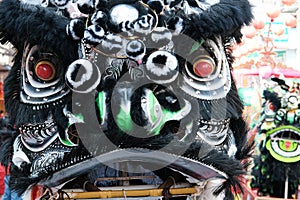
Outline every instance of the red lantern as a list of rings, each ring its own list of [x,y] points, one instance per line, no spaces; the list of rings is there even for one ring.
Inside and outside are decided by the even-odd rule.
[[[278,17],[281,12],[279,8],[275,7],[271,8],[267,11],[267,16],[271,18],[272,19],[274,19]]]
[[[249,27],[245,27],[244,30],[244,35],[248,38],[253,38],[254,37],[256,33],[256,29],[252,26],[247,26]]]
[[[256,30],[260,30],[264,28],[265,24],[262,20],[254,20],[252,24],[253,24],[253,26]]]
[[[279,36],[283,35],[285,30],[284,29],[282,26],[277,26],[279,27],[274,28],[273,32],[278,36]]]
[[[295,28],[297,24],[297,20],[294,16],[290,15],[289,15],[285,21],[285,25],[292,28]]]
[[[288,5],[289,6],[297,2],[295,1],[297,0],[281,0],[281,1],[284,5]]]
[[[262,20],[254,20],[252,24],[253,24],[253,26],[256,30],[260,30],[264,28],[265,24]]]

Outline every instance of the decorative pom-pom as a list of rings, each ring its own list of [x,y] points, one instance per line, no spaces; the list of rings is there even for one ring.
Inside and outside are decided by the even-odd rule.
[[[130,58],[138,62],[138,64],[141,64],[142,62],[143,57],[145,56],[146,48],[144,43],[140,40],[131,40],[131,41],[127,43],[126,48],[126,55]]]
[[[90,26],[85,30],[84,35],[85,41],[90,44],[96,45],[100,43],[104,37],[105,36],[105,32],[104,30],[101,26],[97,25],[92,25]]]
[[[148,14],[149,15],[144,15],[140,18],[134,22],[134,29],[135,33],[139,34],[143,34],[146,35],[150,33],[152,28],[153,28],[155,21],[154,17],[152,15]]]
[[[94,13],[91,17],[91,23],[97,25],[95,24],[104,25],[107,23],[108,18],[106,13],[102,11],[98,11]]]
[[[78,8],[80,12],[86,14],[90,14],[94,13],[96,5],[97,5],[97,1],[96,3],[97,0],[78,0],[77,5]]]
[[[132,36],[133,30],[134,26],[133,28],[133,23],[129,21],[123,21],[125,22],[121,22],[119,25],[119,32],[120,30],[121,34],[126,33],[128,37],[129,36]]]
[[[78,19],[72,19],[68,25],[67,24],[66,30],[67,34],[73,38],[73,40],[81,40],[79,39],[83,38],[85,29],[85,24],[82,20]]]
[[[66,82],[70,89],[71,89],[76,92],[82,93],[86,93],[90,92],[96,88],[100,81],[101,73],[97,66],[90,61],[86,59],[79,59],[70,64],[68,68],[65,77],[66,75]]]
[[[185,25],[183,19],[177,16],[172,18],[168,21],[168,27],[169,29],[174,31],[173,33],[174,35],[178,35],[178,34],[182,33],[185,27]]]
[[[162,27],[157,27],[152,31],[151,36],[151,41],[153,41],[156,47],[158,45],[161,47],[167,45],[172,39],[172,35],[168,28]]]
[[[151,9],[153,9],[157,14],[158,12],[158,14],[162,12],[164,7],[164,3],[163,0],[149,0],[147,3]]]
[[[178,75],[178,61],[176,57],[172,54],[170,52],[164,51],[157,51],[153,53],[152,53],[147,59],[145,67],[146,76],[151,80],[155,81],[157,83],[169,83],[175,80]]]
[[[106,36],[102,41],[96,48],[101,51],[108,54],[113,54],[119,52],[123,47],[122,41],[123,41],[121,37],[112,33],[110,33],[106,35]]]

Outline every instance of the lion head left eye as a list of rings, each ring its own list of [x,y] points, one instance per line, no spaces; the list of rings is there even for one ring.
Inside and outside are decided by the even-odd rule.
[[[43,81],[50,81],[54,79],[56,74],[56,71],[54,66],[51,62],[46,60],[42,60],[37,63],[34,68],[35,74],[37,77],[38,78]]]
[[[205,56],[198,56],[193,63],[192,69],[189,69],[189,71],[192,75],[196,75],[196,77],[208,77],[213,74],[214,70],[215,72],[216,66],[214,61],[211,57]]]
[[[60,77],[63,71],[64,63],[59,59],[55,53],[49,52],[42,49],[37,45],[31,46],[29,43],[25,48],[23,54],[21,73],[21,84],[22,88],[20,92],[20,97],[22,102],[27,103],[34,104],[38,104],[41,109],[41,105],[47,104],[58,101],[68,94],[69,90],[66,87],[63,81],[60,81]]]
[[[34,46],[30,48],[26,48],[24,52],[23,66],[24,66],[23,71],[27,78],[25,78],[26,82],[27,82],[36,87],[39,87],[39,84],[55,84],[58,80],[59,68],[62,64],[54,53],[42,51],[38,46]]]
[[[206,99],[208,100],[224,98],[230,90],[231,82],[230,71],[230,67],[228,62],[226,58],[226,54],[224,49],[220,38],[216,38],[215,41],[208,39],[200,43],[197,43],[195,50],[192,51],[186,61],[183,71],[183,79],[181,84],[181,88],[188,94],[194,97],[201,99]]]

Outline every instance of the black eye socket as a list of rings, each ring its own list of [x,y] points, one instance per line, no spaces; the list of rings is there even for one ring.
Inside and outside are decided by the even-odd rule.
[[[60,78],[63,74],[65,69],[63,66],[66,66],[64,59],[64,57],[55,54],[46,49],[42,49],[37,45],[33,45],[28,44],[24,49],[22,60],[22,65],[20,73],[20,101],[24,103],[28,103],[32,105],[43,105],[48,104],[51,102],[56,102],[62,99],[66,95],[70,92],[70,91],[66,84],[64,79]],[[37,107],[38,110],[43,107]]]
[[[28,53],[26,57],[25,69],[24,69],[31,84],[34,84],[34,82],[46,83],[50,83],[54,81],[56,81],[58,75],[57,74],[57,67],[61,62],[56,55],[52,53],[48,53],[42,50],[37,46],[33,46]]]
[[[49,61],[45,60],[41,60],[43,61],[40,61],[36,64],[34,69],[35,71],[35,75],[40,79],[44,81],[48,81],[52,80],[55,76],[56,72],[54,65]]]

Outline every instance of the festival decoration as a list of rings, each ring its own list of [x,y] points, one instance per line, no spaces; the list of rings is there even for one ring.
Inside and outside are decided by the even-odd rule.
[[[285,25],[292,28],[295,28],[297,24],[297,20],[296,17],[292,16],[293,15],[288,15],[285,21]]]
[[[271,21],[275,21],[273,20],[279,16],[281,12],[279,7],[277,7],[273,6],[275,7],[270,7],[267,11],[266,13],[267,15],[271,20]]]
[[[253,38],[256,34],[256,28],[254,26],[250,26],[244,29],[244,33],[245,37],[249,38],[249,39]]]
[[[262,79],[268,79],[272,73],[272,71],[280,69],[285,62],[283,57],[279,54],[276,53],[283,49],[287,48],[286,45],[288,40],[287,36],[288,32],[297,26],[297,21],[293,14],[281,13],[281,9],[284,11],[283,7],[273,7],[268,8],[265,13],[268,18],[267,18],[265,23],[258,17],[252,21],[250,25],[243,28],[242,31],[244,34],[244,38],[243,36],[244,43],[236,46],[233,53],[236,59],[236,63],[235,68],[244,68],[244,66],[249,64],[249,59],[254,61],[251,66],[247,66],[247,68],[250,68],[255,71],[256,69],[260,71],[261,76],[259,77]]]
[[[264,28],[265,26],[265,22],[263,20],[255,19],[255,21],[254,19],[252,23],[255,29],[260,30]]]
[[[296,0],[281,0],[281,2],[285,5],[289,6],[295,4],[296,2]]]
[[[5,144],[13,149],[11,153],[7,147],[2,149],[3,161],[11,156],[11,187],[26,199],[30,195],[39,196],[34,191],[41,189],[42,199],[50,199],[68,193],[68,189],[76,187],[87,192],[88,196],[100,194],[98,187],[117,186],[122,188],[123,193],[137,182],[141,185],[158,185],[154,190],[166,198],[171,199],[178,191],[171,192],[170,187],[182,185],[186,186],[180,194],[213,199],[233,199],[233,193],[242,188],[242,179],[247,167],[252,145],[251,141],[247,141],[247,126],[242,115],[243,106],[238,96],[236,87],[231,74],[233,60],[230,48],[232,44],[241,42],[241,28],[252,21],[251,6],[247,0],[222,0],[217,2],[184,0],[174,1],[151,0],[147,1],[128,0],[112,1],[36,1],[2,0],[0,4],[0,37],[2,43],[11,42],[17,50],[14,64],[5,82],[5,91],[6,109],[10,116],[10,122],[16,128],[13,139]],[[145,190],[141,198],[150,194]],[[77,13],[69,14],[70,9]]]

